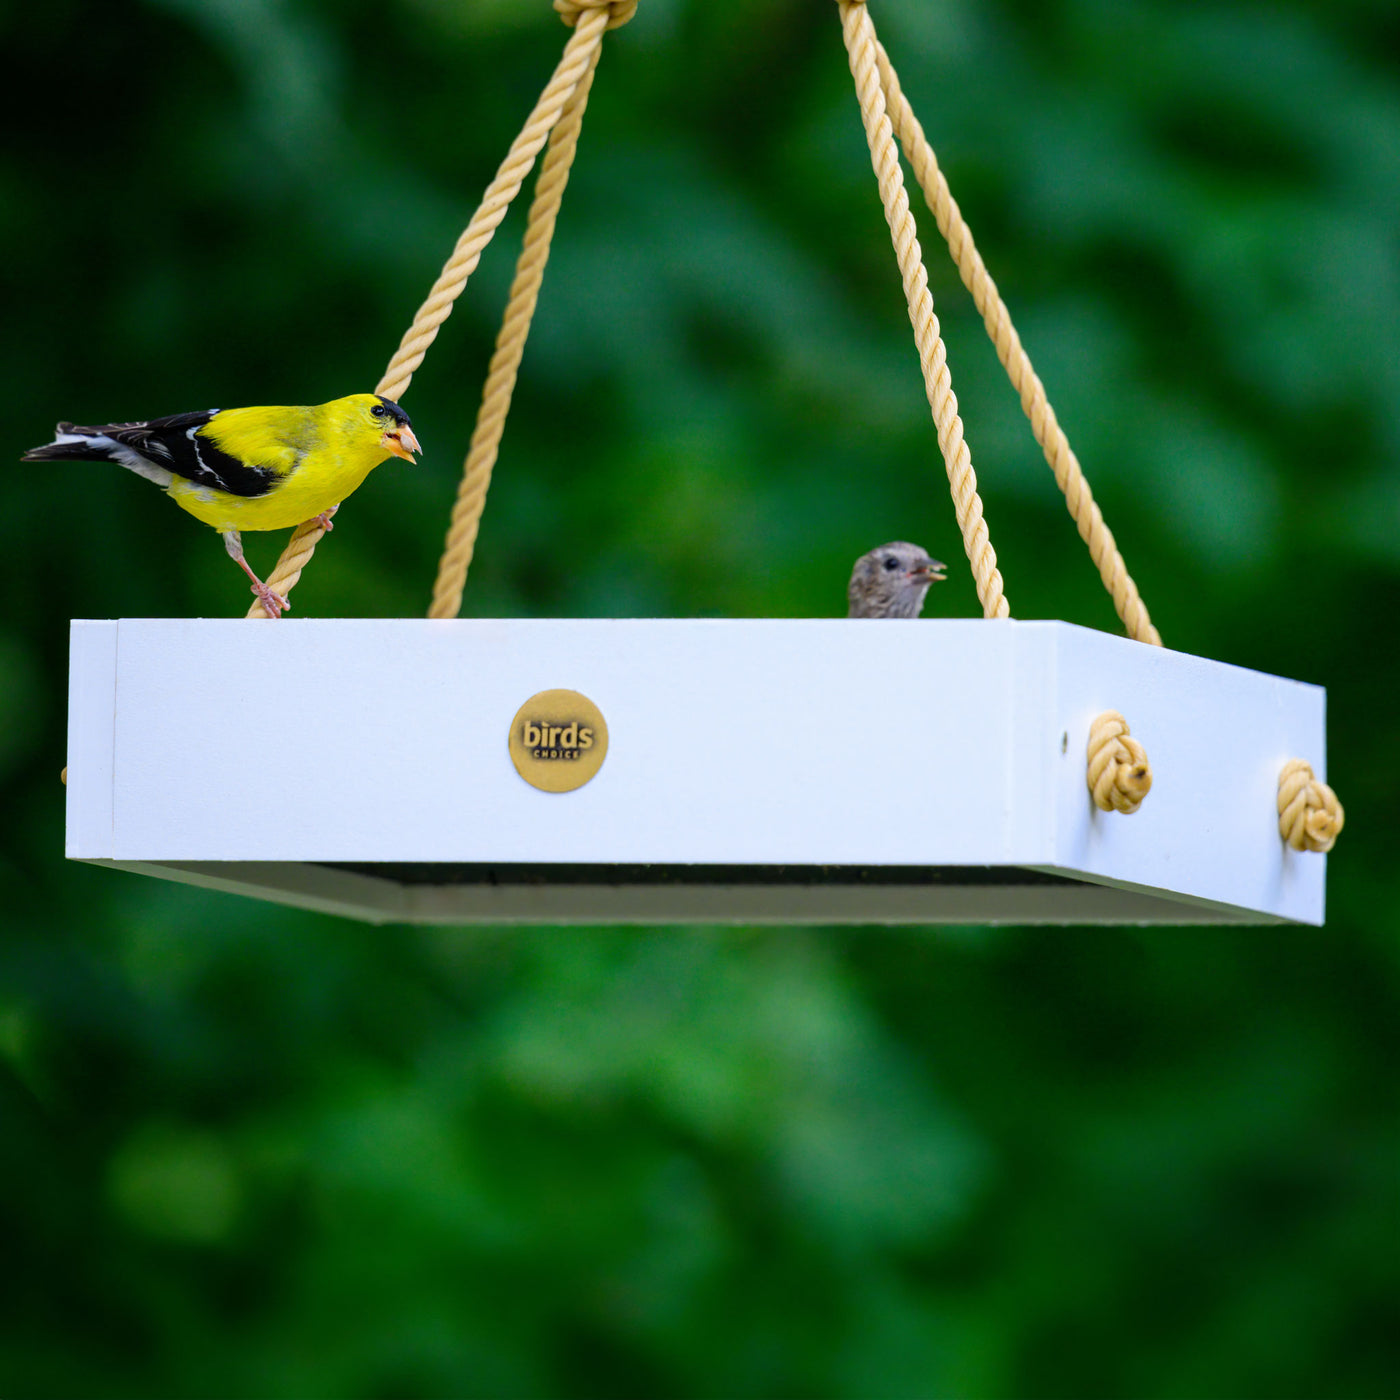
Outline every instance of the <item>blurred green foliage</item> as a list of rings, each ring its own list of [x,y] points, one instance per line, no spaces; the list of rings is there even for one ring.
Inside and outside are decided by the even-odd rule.
[[[565,35],[544,0],[6,0],[0,219],[5,275],[0,758],[6,840],[0,860],[0,1388],[6,1396],[1394,1396],[1400,1388],[1400,1003],[1394,789],[1400,758],[1400,353],[1400,14],[1389,0],[1171,5],[1162,0],[872,0],[872,12],[1168,644],[1330,687],[1330,777],[1348,806],[1325,930],[374,930],[61,861],[67,618],[239,613],[249,595],[216,539],[125,472],[16,466],[59,416],[98,422],[213,405],[316,401],[371,386],[552,66]],[[835,615],[852,558],[890,536],[957,558],[957,538],[831,3],[642,0],[636,21],[609,37],[465,601],[468,615]],[[427,459],[382,467],[346,508],[295,597],[296,616],[421,614],[522,223],[513,213],[407,397]],[[1014,612],[1114,627],[1114,617],[935,231],[916,196],[935,297]],[[935,610],[975,615],[972,582],[956,569]],[[249,556],[265,569],[282,540],[252,538]]]

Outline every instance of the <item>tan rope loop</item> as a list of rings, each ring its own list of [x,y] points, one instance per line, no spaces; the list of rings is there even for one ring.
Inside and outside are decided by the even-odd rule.
[[[1143,745],[1130,735],[1129,726],[1118,711],[1106,711],[1095,718],[1091,725],[1087,749],[1088,755],[1087,782],[1095,804],[1101,810],[1131,814],[1137,811],[1152,785],[1152,774]]]
[[[978,310],[1040,446],[1118,614],[1131,638],[1161,646],[1161,641],[1072,450],[1011,321],[1009,312],[987,270],[924,132],[900,86],[898,77],[883,46],[877,44],[876,61],[893,128],[910,162],[911,168]]]
[[[551,136],[528,215],[522,249],[484,387],[477,420],[464,466],[428,613],[429,618],[457,617],[485,502],[547,262],[554,229],[576,150],[582,121],[601,48],[595,47],[592,59]]]
[[[946,359],[946,352],[929,290],[915,223],[911,213],[878,71],[876,34],[863,0],[838,0],[844,37],[879,190],[901,274],[927,392],[944,460],[957,518],[985,617],[1008,617],[1009,610],[983,510]]]
[[[1299,758],[1286,762],[1280,773],[1277,800],[1280,836],[1296,851],[1329,852],[1343,827],[1345,818],[1344,809],[1331,788],[1315,777],[1311,765]]]
[[[618,28],[631,20],[636,12],[637,0],[554,0],[553,8],[559,13],[564,24],[573,27],[577,25],[583,13],[588,10],[605,10],[608,14],[608,29]]]
[[[512,145],[476,211],[387,368],[375,392],[398,401],[469,278],[519,190],[583,74],[592,66],[602,34],[610,22],[607,10],[590,7],[583,11],[556,69],[528,121]]]
[[[507,154],[480,203],[391,360],[375,392],[398,402],[475,268],[585,72],[592,68],[603,33],[611,24],[609,11],[585,2],[557,66],[539,100]],[[311,521],[297,528],[267,583],[285,597],[298,580],[324,532]],[[251,618],[268,616],[257,602],[246,615]]]

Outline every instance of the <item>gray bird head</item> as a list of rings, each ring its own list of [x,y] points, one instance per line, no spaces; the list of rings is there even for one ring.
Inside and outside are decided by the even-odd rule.
[[[919,546],[903,541],[896,541],[881,546],[862,556],[855,564],[848,588],[848,618],[913,618],[919,615],[928,589],[932,583],[943,579],[945,566],[932,558]]]

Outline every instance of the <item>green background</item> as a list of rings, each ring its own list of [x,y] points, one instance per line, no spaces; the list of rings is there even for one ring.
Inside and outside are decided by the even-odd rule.
[[[6,2],[0,212],[4,275],[0,815],[0,1390],[7,1396],[1394,1396],[1400,1388],[1400,965],[1396,944],[1400,537],[1400,14],[1389,0],[1268,4],[873,0],[872,13],[1168,645],[1329,687],[1331,777],[1350,817],[1332,862],[1326,929],[375,929],[62,862],[67,619],[241,613],[250,595],[216,538],[124,471],[17,463],[60,417],[97,422],[242,403],[314,402],[371,387],[549,72],[567,35],[544,0],[55,0]],[[466,616],[836,616],[852,559],[883,539],[909,537],[955,565],[928,612],[976,615],[830,0],[642,0],[634,23],[609,36],[464,605]],[[349,503],[294,598],[295,616],[421,615],[521,230],[514,213],[404,399],[427,453],[418,468],[389,461]],[[1115,629],[1116,620],[918,194],[933,290],[1014,613]],[[246,732],[209,735],[217,764],[251,762],[279,699],[250,695]],[[891,787],[850,820],[883,823],[957,795]],[[269,568],[282,538],[250,538],[254,567]]]

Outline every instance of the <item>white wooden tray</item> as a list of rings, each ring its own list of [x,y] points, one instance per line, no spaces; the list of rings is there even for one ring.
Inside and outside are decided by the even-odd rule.
[[[1321,689],[1056,622],[776,620],[284,620],[80,620],[72,625],[67,830],[69,857],[378,922],[1092,922],[1175,923],[1323,921],[1325,857],[1290,851],[1277,835],[1276,785],[1282,763],[1300,756],[1325,775],[1325,695]],[[531,695],[560,687],[582,692],[605,716],[609,749],[596,777],[572,792],[540,792],[519,776],[507,748],[512,721]],[[1122,711],[1152,762],[1155,786],[1132,817],[1096,810],[1085,785],[1088,724],[1107,708]]]

